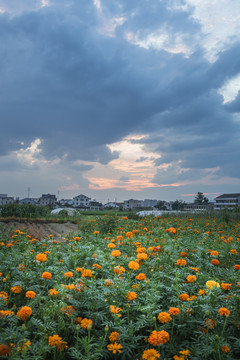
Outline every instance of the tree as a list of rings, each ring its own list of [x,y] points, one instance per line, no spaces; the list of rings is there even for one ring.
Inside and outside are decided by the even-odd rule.
[[[198,192],[196,196],[195,197],[194,203],[197,204],[207,204],[209,202],[208,198],[204,196],[202,192]]]
[[[160,210],[167,210],[165,203],[166,202],[159,200],[161,201],[158,201],[157,205],[155,207]]]
[[[177,200],[175,200],[172,204],[172,210],[183,210],[185,203],[185,202]]]

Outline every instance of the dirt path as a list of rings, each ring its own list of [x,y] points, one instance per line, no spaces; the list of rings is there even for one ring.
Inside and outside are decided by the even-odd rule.
[[[27,234],[34,238],[40,239],[46,238],[51,234],[57,240],[65,238],[67,234],[76,234],[78,231],[78,224],[66,223],[61,224],[57,223],[43,223],[19,222],[10,222],[8,223],[0,222],[0,231],[5,233],[10,236],[13,234],[16,229],[22,230],[23,228],[26,229]]]

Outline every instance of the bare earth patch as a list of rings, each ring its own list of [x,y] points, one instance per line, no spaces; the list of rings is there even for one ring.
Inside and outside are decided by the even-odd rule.
[[[61,224],[59,223],[49,223],[19,222],[15,222],[13,221],[8,223],[0,222],[0,230],[10,236],[13,234],[16,229],[20,230],[25,229],[27,234],[34,238],[39,239],[46,238],[50,235],[53,235],[53,238],[57,240],[64,239],[67,235],[72,234],[76,234],[78,231],[78,225],[69,222]]]

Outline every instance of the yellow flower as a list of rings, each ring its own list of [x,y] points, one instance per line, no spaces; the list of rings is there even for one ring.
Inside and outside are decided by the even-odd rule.
[[[176,263],[178,266],[183,266],[187,265],[187,261],[184,259],[178,259]]]
[[[196,276],[192,275],[188,275],[187,278],[187,282],[192,283],[196,281],[197,280]]]
[[[108,350],[113,352],[113,354],[117,354],[117,352],[121,353],[122,345],[115,342],[115,343],[107,345]]]
[[[227,346],[222,346],[221,349],[221,351],[226,353],[230,352],[230,348]]]
[[[121,254],[122,253],[118,250],[114,250],[111,252],[111,256],[116,257],[120,256]]]
[[[125,268],[121,266],[118,266],[114,267],[114,273],[119,275],[120,274],[124,273],[125,272],[126,272]]]
[[[110,305],[110,311],[115,314],[119,317],[120,317],[122,316],[118,313],[122,311],[122,309],[113,305]]]
[[[18,352],[22,351],[26,351],[29,346],[30,348],[31,343],[32,342],[29,341],[25,342],[22,346],[18,346],[17,349]]]
[[[109,341],[112,342],[116,342],[120,340],[120,335],[119,337],[120,334],[118,332],[114,331],[113,333],[112,331],[109,337]]]
[[[179,308],[175,307],[171,307],[171,309],[170,307],[168,311],[169,313],[170,314],[174,316],[179,314],[180,312]]]
[[[135,300],[137,297],[137,293],[133,292],[128,292],[126,296],[127,300],[130,301]]]
[[[130,261],[128,265],[129,269],[136,270],[140,269],[139,268],[139,264],[135,261]]]
[[[52,296],[56,296],[60,293],[55,289],[49,289],[49,294]]]
[[[206,282],[206,287],[209,289],[214,288],[212,287],[216,287],[219,288],[220,286],[221,285],[217,282],[212,280],[210,280]]]
[[[0,318],[2,317],[5,318],[3,317],[14,315],[14,312],[13,312],[9,310],[0,310]]]
[[[86,277],[92,277],[92,271],[89,269],[84,269],[82,272],[82,276],[83,278]]]
[[[43,253],[39,253],[38,255],[37,253],[36,260],[39,262],[43,262],[47,261],[47,255]]]
[[[135,279],[140,280],[142,281],[146,279],[146,277],[145,273],[142,273],[138,274],[136,277],[135,275]]]

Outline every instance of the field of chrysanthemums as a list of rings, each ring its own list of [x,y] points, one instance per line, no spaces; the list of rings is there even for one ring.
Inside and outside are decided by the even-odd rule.
[[[126,217],[102,216],[79,222],[79,233],[70,235],[64,239],[55,239],[50,233],[47,239],[36,239],[31,237],[21,228],[15,230],[10,238],[2,235],[0,241],[0,358],[19,359],[83,359],[88,360],[109,359],[136,360],[175,359],[240,359],[240,222],[236,221],[221,223],[214,219],[168,217],[146,218],[139,220],[130,220]]]

